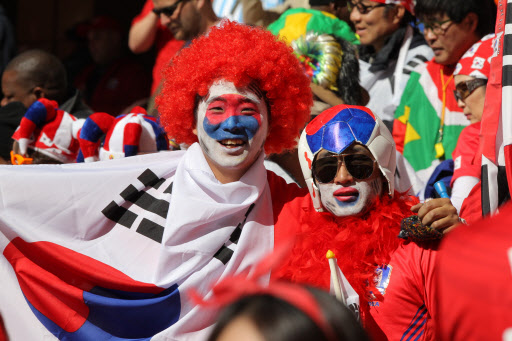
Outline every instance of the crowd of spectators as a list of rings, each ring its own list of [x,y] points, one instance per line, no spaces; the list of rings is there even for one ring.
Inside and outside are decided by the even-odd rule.
[[[238,176],[236,167],[223,167],[209,138],[242,129],[266,152],[264,166],[294,187],[279,187],[286,192],[276,196],[270,179],[272,199],[287,200],[278,213],[297,223],[281,231],[300,237],[291,248],[307,266],[289,262],[272,276],[329,290],[329,276],[316,270],[322,252],[300,238],[315,235],[314,229],[324,229],[322,236],[310,237],[316,243],[338,240],[339,266],[360,297],[361,308],[354,314],[322,291],[289,283],[284,289],[275,283],[245,292],[229,283],[227,289],[241,292],[222,302],[230,304],[210,336],[210,340],[235,340],[248,332],[256,340],[339,339],[343,333],[350,340],[380,339],[465,340],[484,333],[486,326],[475,324],[482,315],[451,308],[449,294],[458,296],[454,304],[469,310],[477,292],[503,290],[502,282],[511,283],[510,272],[499,276],[503,263],[484,273],[494,282],[474,281],[475,287],[461,281],[456,291],[451,272],[473,271],[471,261],[457,253],[463,240],[480,254],[492,254],[480,261],[491,266],[497,256],[512,262],[512,240],[510,232],[501,231],[505,241],[484,233],[483,215],[474,204],[481,196],[481,133],[487,106],[487,84],[492,78],[491,61],[496,56],[500,35],[494,34],[499,2],[492,0],[325,0],[294,1],[271,0],[146,0],[127,33],[115,18],[100,15],[80,25],[82,44],[78,59],[61,60],[47,51],[33,49],[14,54],[12,36],[0,35],[4,47],[1,57],[0,164],[70,163],[103,161],[182,149],[189,157],[198,153],[193,144],[198,141],[215,178],[222,184],[240,180],[259,156],[255,155]],[[269,55],[292,53],[302,73],[297,84],[286,84],[286,89],[304,97],[297,101],[297,118],[288,115],[294,109],[283,105],[274,80],[270,66],[254,65],[269,70],[253,77],[257,82],[239,85],[227,75],[232,69],[241,80],[250,68],[242,57],[237,60],[212,49],[220,46],[208,42],[210,31],[216,38],[225,26],[233,30],[231,19],[273,35],[287,48],[268,51]],[[365,199],[363,208],[325,199],[333,193],[332,184],[354,183]],[[217,114],[243,96],[247,101],[238,100],[236,110],[259,113],[258,124],[267,129],[265,137],[246,121],[220,121]],[[435,238],[420,237],[404,244],[398,242],[399,223],[414,213],[420,218],[411,225],[426,227]],[[273,148],[274,136],[302,124],[303,135],[285,148]],[[512,321],[512,313],[495,306],[512,304],[511,300],[500,303],[497,295],[487,295],[485,303],[493,308],[492,318]],[[156,53],[150,71],[134,56],[152,50]],[[491,339],[511,340],[509,330],[490,330]],[[229,275],[226,279],[251,287],[258,281]],[[235,148],[245,143],[235,133],[225,142]],[[508,242],[508,255],[492,255],[493,245],[502,249]],[[366,160],[381,172],[363,175]],[[354,258],[362,238],[367,257]],[[433,189],[439,181],[447,186],[447,197]],[[0,6],[0,26],[12,29]],[[348,110],[354,117],[352,123],[339,123]],[[245,54],[262,53],[253,41],[254,51],[244,44]],[[203,84],[201,72],[208,72],[213,82]],[[348,225],[358,236],[338,233]],[[272,115],[280,104],[287,116]],[[490,225],[510,223],[497,216]],[[509,215],[510,205],[503,204],[503,217]],[[300,323],[302,330],[292,332],[293,323]],[[392,269],[398,283],[389,284]],[[283,222],[274,211],[274,225]],[[487,319],[491,327],[503,328]],[[366,289],[358,287],[363,277]],[[284,292],[296,292],[295,298]],[[357,321],[361,316],[363,329]]]

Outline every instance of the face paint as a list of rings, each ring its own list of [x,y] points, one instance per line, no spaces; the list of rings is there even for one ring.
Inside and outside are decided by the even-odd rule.
[[[261,152],[268,132],[268,115],[266,103],[260,92],[253,90],[249,87],[238,89],[230,82],[219,81],[214,83],[210,88],[207,96],[199,103],[197,111],[197,133],[200,145],[211,167],[217,167],[219,171],[237,169],[244,171],[251,166]]]
[[[339,167],[337,175],[333,181],[329,183],[317,183],[320,194],[321,201],[324,208],[336,216],[340,217],[361,215],[367,211],[373,204],[376,198],[382,194],[383,186],[383,176],[379,170],[375,168],[371,177],[363,180],[355,180],[346,169],[344,163]],[[346,150],[345,153],[359,153],[371,156],[371,154],[364,146],[356,145]],[[332,153],[321,153],[319,157],[332,155]]]

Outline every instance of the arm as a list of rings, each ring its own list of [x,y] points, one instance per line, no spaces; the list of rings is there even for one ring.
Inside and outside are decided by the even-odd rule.
[[[455,180],[452,186],[451,200],[453,204],[456,208],[459,213],[461,208],[463,202],[469,195],[469,194],[473,188],[480,180],[479,178],[471,176],[461,176]]]
[[[154,42],[158,28],[159,19],[157,15],[150,10],[144,17],[139,20],[135,20],[130,29],[129,34],[128,45],[131,51],[135,53],[141,53],[146,51],[150,49]]]

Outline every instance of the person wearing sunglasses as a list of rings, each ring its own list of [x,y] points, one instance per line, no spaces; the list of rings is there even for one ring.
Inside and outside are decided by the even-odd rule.
[[[418,0],[415,8],[417,16],[424,25],[424,37],[434,53],[434,58],[426,63],[420,65],[413,70],[396,111],[393,132],[397,148],[409,162],[425,184],[440,163],[451,158],[460,133],[469,123],[453,95],[455,89],[454,72],[457,62],[470,47],[484,36],[494,31],[496,12],[496,6],[493,0]]]
[[[337,257],[337,262],[343,274],[359,296],[359,312],[363,323],[373,340],[434,339],[434,327],[430,322],[436,297],[429,290],[428,284],[434,277],[432,262],[436,255],[435,248],[437,241],[410,243],[405,243],[398,237],[402,220],[417,212],[422,224],[435,228],[453,228],[458,222],[457,212],[447,199],[434,199],[425,204],[414,205],[418,200],[395,190],[395,148],[391,134],[382,121],[369,108],[342,104],[326,110],[309,123],[301,135],[298,148],[299,158],[309,194],[297,202],[297,206],[290,216],[299,217],[300,224],[287,230],[276,232],[275,245],[279,244],[280,239],[294,240],[290,255],[282,267],[272,274],[276,277],[303,283],[329,290],[331,281],[330,272],[325,259],[326,250],[332,250]]]
[[[452,202],[463,218],[469,221],[473,221],[473,212],[469,211],[463,203],[481,178],[481,162],[478,157],[481,125],[481,120],[484,113],[484,106],[486,91],[486,86],[490,73],[490,61],[493,55],[493,48],[496,38],[495,34],[489,34],[473,45],[458,62],[454,74],[455,87],[454,96],[458,105],[463,111],[470,124],[462,130],[452,155],[454,162],[454,173],[451,180],[452,193],[451,198]],[[480,217],[481,210],[475,214]]]
[[[392,128],[394,113],[413,67],[432,58],[433,54],[419,30],[412,25],[415,19],[414,14],[414,1],[406,0],[350,0],[347,5],[350,12],[350,19],[355,27],[355,32],[359,36],[361,44],[359,48],[361,85],[369,92],[370,99],[367,105],[375,114],[380,117],[391,131]]]

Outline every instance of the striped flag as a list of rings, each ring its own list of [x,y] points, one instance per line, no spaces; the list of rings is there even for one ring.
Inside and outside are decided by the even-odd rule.
[[[512,87],[512,0],[499,0],[496,25],[497,37],[491,62],[491,74],[487,85],[484,114],[482,118],[481,142],[482,156],[482,181],[481,185],[482,193],[482,215],[496,212],[499,206],[510,198],[510,188],[512,184]]]

